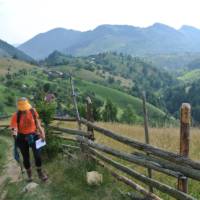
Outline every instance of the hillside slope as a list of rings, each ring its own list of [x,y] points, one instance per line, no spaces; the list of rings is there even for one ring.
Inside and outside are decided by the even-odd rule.
[[[32,62],[34,63],[35,61],[29,56],[25,54],[25,53],[9,44],[2,40],[0,40],[0,58],[3,57],[13,58],[25,61]]]
[[[117,90],[110,88],[97,84],[81,80],[76,80],[76,84],[80,91],[94,93],[96,97],[97,97],[104,101],[109,98],[117,107],[120,115],[123,110],[129,106],[133,109],[137,116],[137,123],[142,123],[143,121],[143,107],[142,100]],[[149,118],[151,125],[157,125],[162,124],[166,121],[171,120],[171,122],[175,120],[173,118],[169,119],[169,116],[168,116],[161,110],[150,104],[147,104],[147,106]]]
[[[19,59],[5,58],[0,58],[0,75],[4,75],[8,73],[9,70],[9,73],[14,73],[20,70],[24,69],[29,70],[35,68],[36,68],[36,66],[23,61],[17,60]]]
[[[124,55],[121,53],[119,54],[115,52],[101,53],[100,54],[82,57],[76,57],[63,54],[57,51],[55,51],[46,58],[42,63],[42,64],[50,69],[55,71],[59,70],[63,72],[73,72],[74,75],[79,77],[85,80],[88,80],[105,86],[110,87],[117,89],[122,90],[127,93],[140,98],[142,91],[146,91],[148,102],[164,110],[164,105],[161,100],[163,92],[177,83],[177,80],[170,74],[166,71],[155,67],[151,64],[137,57],[133,57],[129,55]]]

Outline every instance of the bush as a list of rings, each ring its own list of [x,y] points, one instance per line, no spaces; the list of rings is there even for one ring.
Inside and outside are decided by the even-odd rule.
[[[41,119],[45,126],[46,127],[50,124],[55,114],[56,108],[56,103],[57,102],[53,101],[49,103],[43,100],[42,101],[38,101],[36,104],[36,108],[39,114]]]
[[[108,122],[112,122],[117,121],[117,108],[115,104],[114,105],[110,99],[107,99],[106,103],[105,104],[104,108],[102,112],[102,117],[104,121]]]
[[[136,123],[134,124],[138,123],[137,115],[133,109],[131,105],[128,105],[124,110],[122,115],[121,117],[121,121],[126,123],[131,124]]]
[[[49,103],[43,100],[36,102],[36,108],[45,127],[46,137],[47,146],[46,146],[44,150],[44,154],[46,154],[49,159],[55,157],[60,150],[60,143],[59,139],[55,136],[54,137],[53,132],[51,128],[49,128],[49,124],[50,124],[55,114],[56,108],[56,103],[57,102],[53,101]]]
[[[46,142],[47,144],[45,148],[44,147],[44,152],[43,152],[48,158],[49,159],[53,159],[60,151],[60,143],[61,143],[59,138],[55,136],[53,131],[49,128],[47,127],[45,131],[46,133]]]
[[[5,99],[6,99],[5,104],[8,106],[14,106],[15,104],[15,99],[14,94],[8,94]]]
[[[0,104],[0,115],[3,115],[4,114],[4,110],[5,106],[1,101]]]

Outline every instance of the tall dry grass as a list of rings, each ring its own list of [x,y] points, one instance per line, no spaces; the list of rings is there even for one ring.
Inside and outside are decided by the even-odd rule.
[[[155,146],[172,152],[179,153],[180,139],[180,130],[177,126],[177,128],[149,128],[150,144]],[[143,142],[145,141],[144,134],[144,127],[136,125],[129,125],[116,123],[112,123],[98,122],[97,125],[113,131],[120,134],[134,139]],[[191,128],[190,141],[190,150],[189,157],[194,160],[200,160],[200,129],[196,128]],[[95,132],[96,142],[101,143],[122,151],[129,152],[133,152],[137,150],[114,140],[103,135],[99,133]],[[173,178],[158,172],[153,171],[153,178],[159,181],[169,185],[176,188],[177,186],[177,179]],[[189,193],[195,197],[195,198],[200,199],[200,183],[191,179],[189,182]],[[140,166],[117,159],[119,161],[138,171],[143,174],[147,175],[147,170]],[[67,122],[61,122],[59,125],[63,127],[73,128],[77,128],[77,125],[75,123]],[[156,190],[154,190],[158,195],[164,199],[173,199],[173,198]],[[135,179],[134,181],[146,187],[145,185]],[[83,130],[87,130],[85,126],[82,126]],[[110,156],[113,158],[115,157]]]
[[[179,153],[180,139],[180,130],[177,126],[177,128],[169,127],[171,128],[149,128],[149,132],[150,144],[155,146],[172,152]],[[98,122],[97,125],[113,131],[122,135],[125,136],[132,138],[141,142],[145,142],[144,129],[144,127],[137,125],[131,125],[116,123],[112,123]],[[190,131],[190,152],[189,157],[192,159],[196,160],[200,160],[200,129],[198,128],[191,128]],[[129,152],[132,152],[134,149],[101,134],[97,132],[95,132],[95,137],[97,142],[105,144],[117,149]],[[73,128],[77,128],[77,124],[73,122],[58,122],[59,126],[64,127]],[[82,124],[82,128],[86,130],[85,126],[83,125]]]

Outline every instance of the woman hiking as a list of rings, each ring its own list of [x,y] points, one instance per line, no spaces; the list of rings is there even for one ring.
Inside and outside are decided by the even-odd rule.
[[[42,181],[46,181],[48,178],[46,174],[42,171],[42,163],[41,159],[40,152],[36,147],[35,141],[40,138],[44,140],[45,140],[45,134],[44,130],[41,125],[37,111],[33,108],[32,107],[27,98],[23,97],[18,99],[17,104],[17,112],[14,113],[11,119],[10,127],[11,127],[13,137],[16,139],[16,144],[18,148],[19,148],[23,158],[23,163],[27,173],[29,183],[31,180],[32,182],[32,171],[30,162],[29,147],[32,148],[34,158],[37,171],[39,177]]]

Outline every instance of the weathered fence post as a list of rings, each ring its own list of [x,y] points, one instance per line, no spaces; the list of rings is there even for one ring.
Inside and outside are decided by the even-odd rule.
[[[92,102],[89,96],[86,98],[86,105],[87,103],[86,112],[86,117],[88,121],[94,122],[93,114],[92,109]],[[93,140],[93,141],[95,140],[94,135],[94,130],[91,126],[87,125],[87,130],[90,136],[89,135],[89,139]]]
[[[190,135],[190,130],[191,112],[191,108],[190,104],[186,103],[184,103],[181,105],[180,116],[180,155],[187,157],[188,157],[189,153],[189,149]],[[185,178],[179,178],[178,181],[178,189],[186,193],[188,192],[188,180],[185,176]]]
[[[69,76],[70,80],[71,89],[73,102],[76,114],[76,118],[78,125],[79,130],[81,130],[80,115],[79,114],[78,107],[77,103],[76,96],[74,88],[74,85],[71,73]]]
[[[149,144],[149,138],[148,123],[147,109],[146,106],[146,95],[144,90],[142,95],[143,99],[142,97],[143,101],[143,106],[144,118],[144,122],[145,136],[145,140],[146,144]],[[149,178],[152,178],[152,171],[149,167],[147,170],[148,170],[148,174]],[[150,192],[153,192],[153,187],[150,186],[149,189]],[[148,152],[147,155],[149,155]]]

